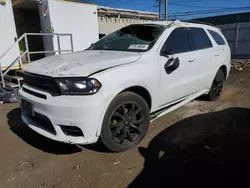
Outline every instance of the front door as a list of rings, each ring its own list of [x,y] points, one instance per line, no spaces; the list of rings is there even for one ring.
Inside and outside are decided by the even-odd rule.
[[[161,105],[160,107],[189,95],[193,93],[198,89],[195,84],[194,76],[197,70],[196,67],[196,52],[192,51],[191,50],[190,40],[189,35],[188,29],[184,27],[180,27],[174,29],[167,38],[166,41],[160,50],[159,59],[161,66]]]

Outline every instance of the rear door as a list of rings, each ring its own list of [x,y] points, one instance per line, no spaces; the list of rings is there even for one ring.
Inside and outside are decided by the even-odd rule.
[[[222,65],[227,65],[231,64],[229,63],[231,59],[231,54],[229,46],[227,44],[226,40],[223,36],[221,32],[219,31],[208,29],[207,31],[211,37],[210,37],[214,44],[214,51],[215,49],[214,56],[215,62],[217,66],[215,68],[216,73],[218,68],[219,67]],[[229,71],[230,67],[230,65],[228,68]]]
[[[194,73],[193,78],[195,81],[196,88],[194,89],[197,91],[207,88],[208,90],[213,80],[213,76],[212,76],[215,72],[215,59],[217,55],[217,51],[213,47],[212,43],[208,36],[207,32],[202,28],[194,27],[190,27],[188,28],[190,39],[191,45],[191,49],[193,53],[194,61],[195,65],[193,68]]]

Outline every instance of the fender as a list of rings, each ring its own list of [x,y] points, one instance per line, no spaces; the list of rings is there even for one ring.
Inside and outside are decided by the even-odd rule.
[[[102,122],[105,115],[107,109],[109,105],[116,96],[120,93],[128,88],[137,86],[144,87],[149,93],[151,97],[152,102],[153,101],[152,94],[151,90],[145,85],[144,84],[136,83],[131,83],[128,85],[119,85],[124,87],[120,87],[117,91],[118,92],[113,93],[113,95],[106,99],[110,102],[107,103],[107,107],[106,105],[103,112],[102,111],[101,119],[102,121],[100,122]],[[99,137],[101,133],[102,123],[101,123],[98,128],[96,134],[97,137]]]

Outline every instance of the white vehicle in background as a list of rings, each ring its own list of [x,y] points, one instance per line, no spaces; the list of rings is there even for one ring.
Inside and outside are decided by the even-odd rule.
[[[215,100],[219,98],[225,81],[229,76],[231,55],[229,47],[224,37],[219,29],[212,26],[194,23],[177,21],[158,21],[149,23],[130,25],[106,36],[84,51],[68,54],[53,56],[31,63],[24,68],[24,82],[20,91],[22,102],[22,119],[33,130],[51,139],[72,144],[87,144],[96,143],[99,139],[109,150],[120,152],[134,147],[145,137],[150,121],[167,113],[202,95],[207,95],[209,100]]]

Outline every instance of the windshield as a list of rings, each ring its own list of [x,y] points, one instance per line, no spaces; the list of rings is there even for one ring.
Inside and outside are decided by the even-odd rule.
[[[142,52],[150,50],[154,45],[159,37],[165,29],[166,27],[162,25],[143,25],[137,24],[139,25],[130,25],[112,33],[104,37],[100,40],[91,46],[88,50],[104,50],[123,51]]]

